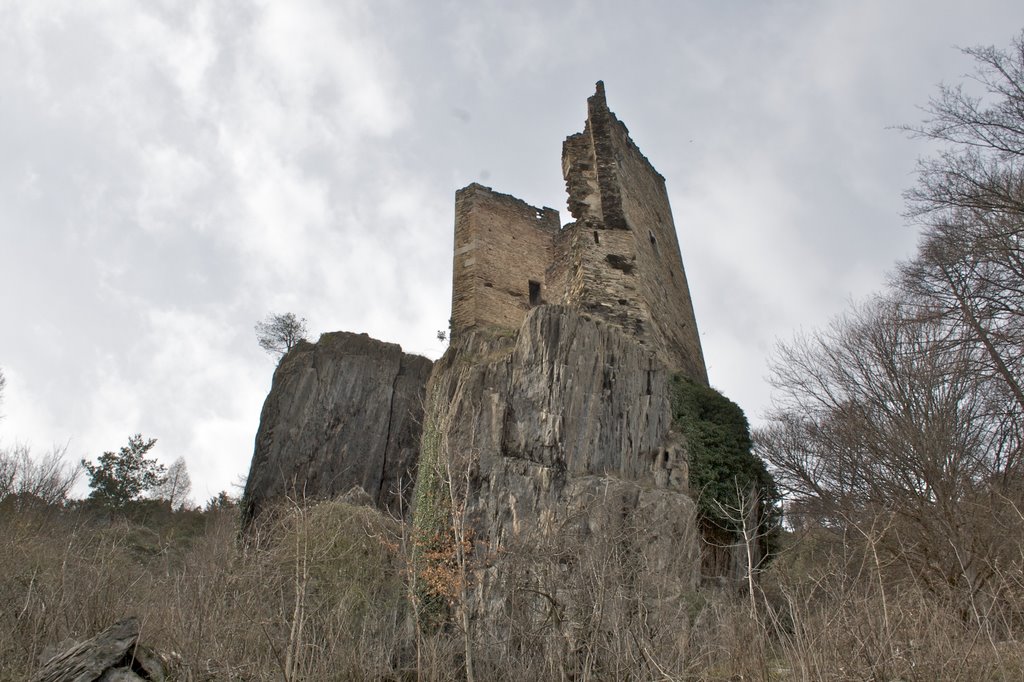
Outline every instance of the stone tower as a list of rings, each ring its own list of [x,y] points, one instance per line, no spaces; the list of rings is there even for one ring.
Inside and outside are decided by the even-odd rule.
[[[583,132],[568,137],[563,144],[562,165],[573,222],[561,228],[557,210],[540,208],[474,183],[456,192],[452,320],[452,336],[470,328],[518,329],[530,307],[547,303],[561,304],[597,317],[634,336],[668,367],[706,385],[707,377],[699,336],[664,179],[634,144],[625,125],[608,109],[603,83],[598,81],[595,94],[588,99],[588,116]]]

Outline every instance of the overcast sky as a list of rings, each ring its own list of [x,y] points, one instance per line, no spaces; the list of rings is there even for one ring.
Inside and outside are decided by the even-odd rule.
[[[160,440],[152,453],[166,462],[186,458],[199,502],[244,476],[275,362],[257,346],[252,325],[271,311],[307,316],[311,331],[362,331],[435,359],[444,349],[434,336],[449,320],[454,191],[474,180],[568,215],[560,166],[561,140],[582,128],[595,80],[604,79],[610,106],[667,182],[712,384],[740,403],[755,424],[768,406],[767,358],[776,341],[815,327],[882,286],[888,269],[912,252],[916,234],[903,217],[901,193],[914,182],[914,161],[929,149],[889,127],[914,122],[939,81],[956,82],[972,65],[954,46],[1007,45],[1024,25],[1021,0],[820,2],[628,2],[418,2],[314,0],[97,1],[0,0],[0,367],[7,376],[0,446],[29,442],[37,453],[64,442],[75,459],[119,448],[136,431]]]

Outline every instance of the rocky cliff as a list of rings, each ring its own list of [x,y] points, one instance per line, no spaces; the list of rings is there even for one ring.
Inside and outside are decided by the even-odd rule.
[[[691,457],[696,489],[733,491],[750,455],[748,427],[740,409],[710,388],[664,181],[608,108],[601,83],[589,101],[584,131],[567,139],[562,160],[574,223],[561,228],[557,213],[474,184],[456,193],[451,347],[435,365],[362,335],[327,334],[316,344],[302,344],[282,360],[264,409],[243,507],[250,519],[273,497],[330,497],[359,485],[381,509],[407,511],[415,472],[412,533],[401,538],[415,564],[412,607],[418,626],[433,624],[464,633],[467,677],[471,677],[471,640],[501,643],[510,656],[545,656],[563,677],[615,679],[622,658],[650,657],[652,651],[684,652],[691,603],[702,575],[698,512],[689,490]],[[714,566],[733,573],[734,555],[726,548]]]
[[[425,388],[432,364],[427,358],[403,353],[398,345],[377,341],[364,334],[337,332],[322,335],[317,343],[301,342],[282,359],[274,374],[272,387],[263,407],[251,465],[242,503],[244,520],[250,521],[273,500],[335,497],[359,485],[379,507],[396,514],[408,510],[418,457]]]
[[[697,587],[700,564],[694,505],[687,491],[686,445],[672,429],[670,375],[652,353],[616,327],[569,308],[544,305],[530,310],[518,334],[475,329],[461,335],[435,367],[429,385],[414,517],[420,536],[436,543],[453,529],[467,555],[457,557],[472,574],[470,607],[481,622],[506,633],[522,615],[524,599],[543,614],[554,608],[578,626],[600,589],[631,590],[636,600],[610,598],[604,613],[640,603],[649,611],[675,607]],[[592,584],[597,564],[620,574],[600,588]]]

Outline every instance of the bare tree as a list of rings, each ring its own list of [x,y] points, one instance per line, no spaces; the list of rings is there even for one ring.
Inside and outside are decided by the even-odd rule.
[[[298,343],[306,339],[307,330],[305,318],[299,318],[292,312],[280,314],[271,314],[263,321],[259,322],[254,326],[259,346],[269,353],[282,357]]]
[[[924,228],[917,255],[897,270],[890,294],[855,309],[826,329],[781,347],[772,371],[779,401],[770,423],[755,436],[759,453],[771,463],[779,485],[789,496],[790,514],[801,514],[794,526],[836,534],[845,550],[854,545],[874,565],[884,608],[885,592],[881,576],[911,578],[916,586],[950,597],[963,617],[985,625],[1005,602],[1005,576],[1021,572],[1024,493],[1024,186],[1024,37],[1022,33],[1008,52],[989,47],[963,50],[977,63],[975,73],[962,85],[942,86],[926,108],[927,118],[921,125],[904,127],[913,135],[943,144],[938,154],[920,162],[918,184],[907,193],[908,213]]]
[[[949,341],[947,324],[933,316],[920,316],[918,308],[892,298],[877,300],[846,315],[825,331],[781,347],[772,373],[779,403],[769,426],[756,434],[758,453],[772,465],[778,483],[798,508],[813,513],[815,525],[877,538],[873,548],[937,591],[953,587],[969,601],[994,598],[993,578],[1007,563],[1019,562],[1021,546],[1008,541],[996,521],[1002,501],[1013,507],[1021,471],[1021,433],[1014,418],[1014,400],[997,378],[976,371],[982,349]],[[880,537],[872,530],[881,524],[888,530]]]
[[[30,446],[19,444],[12,447],[0,450],[0,503],[11,498],[19,508],[25,504],[38,503],[49,505],[60,505],[67,501],[69,495],[81,473],[81,467],[66,460],[67,445],[55,446],[41,457],[32,457]]]
[[[183,508],[188,504],[191,491],[191,481],[184,458],[178,457],[167,469],[164,480],[151,491],[153,498],[163,500],[170,504],[172,509],[179,510]]]
[[[713,504],[717,509],[720,517],[729,521],[736,530],[737,544],[729,546],[730,550],[736,546],[741,552],[741,557],[745,564],[743,575],[750,607],[751,616],[757,618],[758,593],[756,576],[760,564],[764,557],[764,541],[775,529],[767,525],[765,516],[761,513],[759,491],[756,486],[750,486],[745,490],[736,479],[735,484],[735,503],[714,500]]]
[[[946,321],[949,342],[975,345],[982,351],[978,356],[976,370],[999,378],[1016,403],[1018,420],[1024,412],[1024,33],[1020,34],[1008,52],[987,46],[963,50],[976,61],[976,70],[965,85],[943,86],[925,109],[928,117],[921,125],[903,127],[913,135],[944,144],[940,153],[919,163],[919,183],[907,193],[909,212],[925,229],[917,258],[901,267],[897,283],[923,310]]]
[[[933,97],[925,108],[928,118],[918,126],[902,126],[913,135],[943,143],[947,146],[939,155],[920,162],[920,183],[907,194],[911,204],[911,214],[924,217],[942,214],[951,209],[977,209],[981,211],[1021,214],[1024,210],[1024,200],[1019,183],[1019,161],[1024,155],[1024,31],[1013,41],[1009,52],[988,46],[963,49],[963,53],[975,59],[976,67],[967,84],[941,85],[937,96]]]

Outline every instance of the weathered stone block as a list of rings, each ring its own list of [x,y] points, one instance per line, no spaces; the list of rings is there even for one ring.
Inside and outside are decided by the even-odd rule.
[[[272,388],[264,404],[242,505],[244,518],[249,521],[273,500],[331,498],[359,485],[380,508],[396,513],[408,510],[418,459],[425,386],[433,363],[420,356],[404,354],[398,345],[381,342],[364,335],[337,332],[322,335],[316,344],[301,342],[283,358],[274,375]]]

